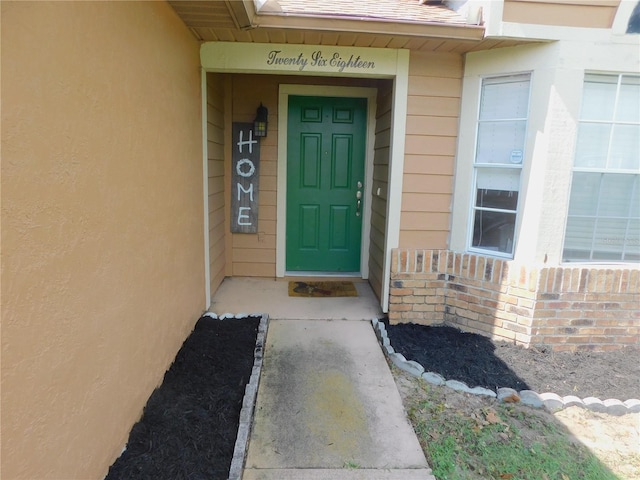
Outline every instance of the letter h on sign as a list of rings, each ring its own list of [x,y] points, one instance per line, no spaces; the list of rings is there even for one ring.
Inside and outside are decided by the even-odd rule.
[[[258,213],[259,160],[260,154],[260,145],[258,140],[253,138],[253,123],[232,123],[232,164],[231,187],[231,232],[236,233],[257,233]]]

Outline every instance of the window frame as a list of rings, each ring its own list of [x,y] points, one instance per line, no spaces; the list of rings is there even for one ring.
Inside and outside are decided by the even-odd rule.
[[[518,239],[520,215],[523,202],[522,197],[523,175],[527,154],[528,133],[531,114],[531,98],[534,75],[533,70],[485,74],[479,78],[477,103],[475,119],[474,146],[473,151],[471,193],[468,210],[466,249],[468,252],[506,259],[514,259]],[[528,76],[529,86],[527,97],[526,117],[518,118],[500,119],[501,122],[509,122],[524,121],[524,135],[522,149],[522,160],[519,164],[507,163],[481,163],[477,162],[480,125],[484,122],[497,120],[480,120],[485,81],[489,79],[505,79],[519,76]],[[485,207],[477,207],[477,191],[478,173],[485,169],[500,169],[504,171],[515,170],[519,171],[519,176],[517,189],[518,197],[515,210],[508,210]],[[486,211],[500,213],[514,214],[514,226],[511,252],[505,252],[474,246],[473,243],[476,211]]]
[[[596,252],[597,230],[598,221],[610,219],[615,220],[625,218],[627,222],[625,237],[627,237],[629,229],[629,222],[633,217],[629,216],[623,217],[612,217],[598,216],[602,197],[602,184],[606,175],[634,175],[633,185],[630,198],[633,200],[635,192],[640,189],[640,169],[636,170],[627,168],[612,168],[607,165],[610,161],[615,125],[627,125],[640,126],[640,119],[636,122],[615,120],[623,77],[633,77],[640,80],[640,76],[636,73],[586,70],[582,78],[581,105],[576,122],[576,130],[571,168],[571,175],[567,193],[566,213],[562,235],[561,254],[561,263],[569,265],[584,264],[622,264],[637,263],[637,260],[624,259],[625,254],[636,245],[623,244],[620,253],[621,259],[593,259],[594,252]],[[608,76],[616,78],[616,93],[614,99],[613,111],[610,120],[582,119],[583,115],[585,87],[589,75],[595,75]],[[590,125],[597,124],[610,126],[608,135],[607,156],[604,167],[576,166],[577,155],[578,151],[579,131],[581,124]],[[598,175],[599,192],[597,200],[596,215],[570,215],[569,211],[576,173],[584,173]],[[569,258],[565,255],[568,226],[570,218],[592,218],[594,222],[594,229],[591,235],[589,258]]]

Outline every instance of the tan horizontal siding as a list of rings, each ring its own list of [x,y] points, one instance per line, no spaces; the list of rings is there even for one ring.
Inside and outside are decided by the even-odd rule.
[[[414,154],[419,155],[444,155],[454,156],[456,151],[456,137],[449,137],[423,134],[421,135],[407,135],[405,142],[405,154],[408,155]]]
[[[404,193],[438,193],[451,195],[453,190],[451,177],[439,175],[415,175],[405,174],[403,187]]]
[[[263,263],[257,264],[253,263],[233,262],[233,276],[252,277],[276,277],[275,262],[271,264]]]
[[[439,212],[411,211],[409,212],[403,212],[401,223],[401,229],[409,231],[421,231],[430,230],[443,231],[449,229],[449,216],[448,212],[443,213]]]
[[[263,233],[257,234],[247,234],[243,235],[239,234],[234,234],[232,240],[233,254],[237,259],[236,251],[238,248],[239,250],[256,248],[273,249],[275,252],[276,244],[276,236]]]
[[[392,109],[392,83],[388,81],[381,81],[378,89],[374,149],[373,184],[373,189],[371,198],[372,206],[369,253],[369,282],[377,296],[381,296],[384,274],[384,241],[386,233],[386,215],[388,192],[389,167]],[[379,189],[381,195],[376,195]]]
[[[275,253],[273,250],[263,249],[255,248],[257,249],[248,249],[238,250],[234,251],[233,259],[234,263],[275,263]]]
[[[405,157],[404,172],[410,174],[417,174],[440,175],[452,176],[454,172],[454,156],[436,155],[413,154],[411,155],[406,155]]]
[[[406,134],[409,135],[421,135],[425,132],[429,132],[432,135],[451,137],[457,137],[458,127],[458,121],[457,117],[426,116],[422,115],[410,115],[407,117]]]
[[[215,238],[220,238],[220,235],[215,231],[217,228],[221,228],[224,224],[225,216],[225,210],[222,206],[217,208],[209,212],[210,239],[215,236]]]
[[[462,84],[462,80],[458,78],[454,79],[450,78],[436,77],[427,77],[416,75],[409,75],[409,88],[408,93],[410,96],[414,95],[444,97],[458,97]]]
[[[268,75],[248,75],[239,74],[231,76],[232,122],[252,122],[260,102],[269,109],[268,136],[260,140],[260,173],[258,191],[258,234],[230,234],[231,240],[229,247],[231,254],[228,260],[231,264],[231,275],[275,277],[276,247],[277,196],[278,152],[278,90],[280,84],[313,84],[374,86],[376,81],[345,78],[332,78],[300,77]],[[260,260],[254,262],[256,251],[261,251]],[[262,39],[266,41],[277,41],[276,36]]]
[[[421,193],[404,193],[402,201],[402,210],[406,212],[426,212],[428,213],[449,212],[451,204],[451,196],[447,194]]]
[[[611,28],[620,2],[619,0],[556,0],[552,2],[548,0],[504,0],[503,20],[507,22],[587,28]]]
[[[276,221],[277,155],[277,101],[278,81],[276,77],[264,76],[234,75],[232,79],[233,89],[233,122],[253,122],[257,108],[261,103],[269,109],[268,135],[260,140],[260,172],[258,190],[258,234],[232,234],[232,275],[237,276],[275,276]]]
[[[400,245],[406,245],[406,248],[420,248],[420,245],[439,245],[438,249],[443,248],[447,245],[449,232],[448,230],[444,231],[428,230],[430,231],[411,231],[403,230],[400,234]]]
[[[224,150],[224,77],[219,74],[207,74],[207,138],[208,194],[209,222],[209,243],[210,291],[212,296],[218,288],[225,276],[225,213]]]
[[[412,52],[410,64],[408,110],[406,126],[404,171],[400,229],[400,246],[429,245],[429,248],[445,248],[449,232],[453,185],[454,162],[457,140],[463,67],[462,56],[456,53],[443,53],[433,54]]]
[[[411,60],[409,68],[409,76],[431,77],[461,79],[462,77],[462,57],[458,55],[419,52],[411,52]]]

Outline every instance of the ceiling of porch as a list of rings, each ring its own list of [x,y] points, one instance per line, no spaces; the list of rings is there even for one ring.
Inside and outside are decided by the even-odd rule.
[[[213,41],[298,44],[391,48],[400,48],[426,52],[453,52],[460,53],[519,45],[524,41],[501,38],[485,38],[483,26],[469,24],[466,18],[447,8],[438,1],[402,0],[377,0],[373,2],[346,2],[338,0],[324,0],[320,2],[305,0],[259,0],[260,10],[256,11],[253,0],[168,0],[172,7],[198,40],[204,42]]]

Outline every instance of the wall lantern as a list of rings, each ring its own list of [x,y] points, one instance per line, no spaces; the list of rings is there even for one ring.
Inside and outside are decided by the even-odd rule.
[[[254,122],[254,136],[259,137],[267,137],[268,113],[268,109],[262,105],[262,102],[257,110],[256,115]]]

